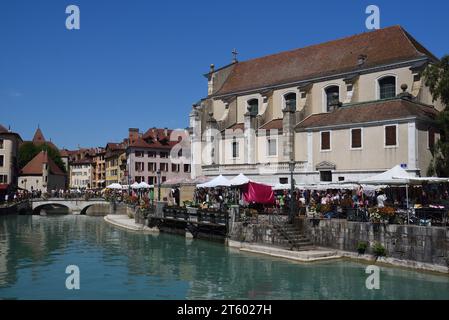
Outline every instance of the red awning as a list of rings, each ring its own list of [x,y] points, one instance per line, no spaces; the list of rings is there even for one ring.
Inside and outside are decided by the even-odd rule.
[[[4,190],[8,189],[9,184],[0,184],[0,190]]]
[[[249,203],[272,204],[275,203],[274,193],[271,186],[266,185],[253,182],[250,182],[243,187],[243,200]]]

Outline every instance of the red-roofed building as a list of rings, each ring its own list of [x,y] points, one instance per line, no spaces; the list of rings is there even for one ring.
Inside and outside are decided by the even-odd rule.
[[[41,151],[26,165],[21,169],[18,183],[19,187],[31,191],[51,192],[53,190],[65,189],[66,184],[66,175],[55,163],[48,155],[47,151]]]
[[[129,131],[128,141],[130,142],[126,148],[127,162],[127,168],[126,173],[129,173],[129,178],[127,184],[144,181],[152,186],[158,184],[158,172],[160,172],[161,183],[174,177],[190,177],[190,159],[182,157],[182,152],[186,152],[188,146],[179,143],[180,138],[173,142],[172,135],[181,136],[185,136],[186,132],[182,131],[176,132],[170,129],[151,128],[142,134],[138,132],[138,129],[132,128]],[[181,145],[185,149],[181,152]]]
[[[220,69],[211,64],[210,70],[205,76],[208,80],[208,95],[193,106],[190,116],[190,128],[192,140],[192,177],[226,175],[230,178],[242,172],[254,180],[273,184],[290,182],[290,163],[294,161],[294,177],[297,183],[314,183],[322,181],[340,181],[355,180],[373,175],[391,168],[399,164],[415,175],[426,175],[432,159],[431,149],[438,137],[435,131],[435,115],[444,108],[439,101],[434,101],[421,75],[426,66],[439,60],[400,26],[393,26],[318,44],[240,62],[236,60]]]

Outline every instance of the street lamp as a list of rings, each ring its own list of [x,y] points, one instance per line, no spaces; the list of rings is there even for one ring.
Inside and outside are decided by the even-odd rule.
[[[291,184],[290,191],[290,203],[289,222],[291,223],[293,222],[293,218],[295,213],[296,201],[295,197],[294,196],[294,192],[295,186],[293,176],[294,171],[295,167],[295,161],[291,160],[289,163],[290,175],[290,180]]]
[[[161,173],[160,169],[157,170],[158,186],[158,200],[160,203],[161,199]]]

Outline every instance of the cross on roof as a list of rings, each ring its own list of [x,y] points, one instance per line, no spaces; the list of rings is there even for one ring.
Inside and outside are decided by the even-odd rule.
[[[237,57],[238,53],[236,49],[234,48],[232,52],[233,56],[233,62],[237,62]]]

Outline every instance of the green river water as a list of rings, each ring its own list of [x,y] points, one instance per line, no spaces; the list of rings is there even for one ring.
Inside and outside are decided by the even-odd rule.
[[[380,267],[380,290],[369,290],[364,286],[367,275],[365,271],[366,265],[343,260],[304,264],[253,254],[243,253],[227,247],[222,244],[199,240],[186,239],[180,236],[165,234],[154,235],[134,233],[111,226],[100,217],[62,215],[58,216],[0,216],[0,299],[449,299],[449,277],[395,268]],[[65,272],[68,265],[77,265],[80,271],[80,290],[67,290],[65,283],[68,276]]]

